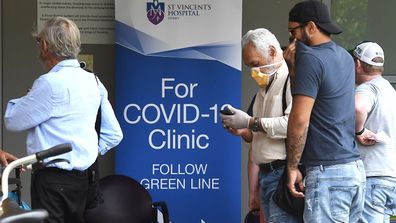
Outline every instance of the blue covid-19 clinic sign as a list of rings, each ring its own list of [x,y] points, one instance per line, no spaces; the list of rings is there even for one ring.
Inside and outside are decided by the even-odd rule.
[[[189,1],[188,5],[185,1],[116,1],[116,112],[124,133],[124,138],[116,152],[116,172],[136,179],[147,189],[155,201],[165,201],[168,206],[172,223],[240,222],[241,198],[241,161],[240,141],[238,137],[232,136],[222,128],[219,111],[226,104],[240,106],[241,84],[240,59],[240,26],[241,12],[231,12],[241,7],[241,1]],[[157,10],[160,3],[163,15],[156,15],[162,21],[153,22],[147,14],[150,6]],[[216,27],[224,27],[224,32]],[[222,26],[231,23],[235,26]]]

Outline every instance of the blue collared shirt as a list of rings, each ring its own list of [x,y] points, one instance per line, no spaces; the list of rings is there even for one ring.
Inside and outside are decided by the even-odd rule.
[[[27,140],[27,150],[28,154],[32,154],[44,150],[61,143],[71,143],[73,150],[69,153],[47,159],[46,162],[56,158],[64,158],[71,163],[61,162],[55,164],[58,168],[70,170],[72,169],[83,170],[87,169],[95,160],[98,153],[103,154],[120,143],[123,136],[121,129],[108,98],[108,94],[106,89],[102,83],[92,74],[80,68],[79,62],[75,59],[68,59],[60,62],[55,66],[46,74],[41,75],[34,83],[28,94],[23,97],[9,101],[5,113],[5,125],[8,130],[13,131],[28,131]],[[95,123],[99,105],[101,106],[101,131],[99,141],[95,128]]]

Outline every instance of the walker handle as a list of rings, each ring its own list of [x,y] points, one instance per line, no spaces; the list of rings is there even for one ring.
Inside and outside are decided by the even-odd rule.
[[[63,143],[65,144],[60,144],[50,148],[46,150],[41,151],[36,153],[36,157],[38,161],[44,160],[45,159],[49,157],[60,155],[71,151],[72,149],[72,145],[69,143]]]

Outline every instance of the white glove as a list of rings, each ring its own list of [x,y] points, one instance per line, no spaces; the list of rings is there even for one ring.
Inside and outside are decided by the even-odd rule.
[[[234,108],[231,106],[229,106],[230,111],[234,113],[233,115],[226,115],[220,114],[222,121],[222,122],[225,126],[230,127],[235,129],[239,129],[248,128],[249,121],[251,117],[248,114],[241,110]]]

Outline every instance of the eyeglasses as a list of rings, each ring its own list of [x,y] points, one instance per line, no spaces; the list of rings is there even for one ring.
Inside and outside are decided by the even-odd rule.
[[[295,27],[289,28],[288,27],[289,34],[290,36],[294,36],[296,34],[294,33],[296,29],[302,28],[306,26],[308,24],[306,23],[299,25]]]
[[[35,37],[36,44],[39,45],[41,44],[41,40],[43,40],[39,37]]]

